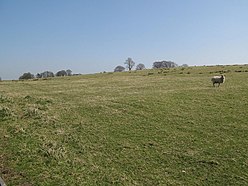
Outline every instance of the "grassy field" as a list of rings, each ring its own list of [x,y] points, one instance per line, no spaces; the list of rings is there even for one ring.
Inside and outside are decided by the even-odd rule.
[[[46,185],[207,185],[248,185],[248,65],[241,66],[221,66],[177,68],[166,70],[147,70],[134,72],[112,73],[103,73],[99,74],[31,81],[6,81],[0,82],[0,175],[5,181],[7,185],[23,185],[27,186]],[[217,88],[213,87],[210,80],[211,76],[219,74],[223,72],[226,76],[226,82]]]

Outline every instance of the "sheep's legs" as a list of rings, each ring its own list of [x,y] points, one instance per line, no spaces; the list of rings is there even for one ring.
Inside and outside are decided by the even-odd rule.
[[[213,87],[217,87],[214,85],[217,83],[213,83]],[[218,83],[218,88],[220,85],[220,83]]]

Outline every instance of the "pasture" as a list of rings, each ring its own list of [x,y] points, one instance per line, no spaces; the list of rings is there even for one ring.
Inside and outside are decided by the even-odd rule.
[[[215,66],[193,67],[158,70],[149,70],[115,73],[105,73],[68,77],[22,81],[0,81],[0,177],[9,185],[110,185],[248,185],[248,65],[237,66]],[[218,87],[212,87],[211,77],[221,73],[225,74],[226,82]]]

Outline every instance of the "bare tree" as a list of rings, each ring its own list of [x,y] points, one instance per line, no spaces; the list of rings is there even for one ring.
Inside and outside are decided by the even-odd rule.
[[[133,58],[128,58],[125,62],[124,64],[126,64],[126,68],[127,67],[130,72],[131,70],[135,65],[135,62],[131,59]]]
[[[136,66],[136,70],[141,70],[145,69],[145,65],[141,63]]]

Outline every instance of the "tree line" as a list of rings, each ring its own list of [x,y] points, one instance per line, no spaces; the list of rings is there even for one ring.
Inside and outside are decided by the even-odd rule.
[[[72,74],[72,72],[69,68],[68,70],[61,70],[54,74],[53,72],[49,71],[45,71],[41,73],[37,73],[36,75],[32,74],[29,72],[25,73],[19,77],[19,81],[20,80],[39,78],[46,78],[58,76],[56,77],[66,76],[79,75],[81,74]],[[132,58],[129,57],[124,63],[125,67],[120,65],[116,66],[114,70],[114,72],[122,72],[126,70],[124,69],[128,69],[128,71],[130,71],[135,67],[135,63]],[[153,69],[166,68],[170,68],[179,67],[177,66],[179,65],[172,61],[157,61],[153,63]],[[137,64],[135,69],[138,70],[142,70],[146,69],[145,65],[141,63]],[[182,67],[186,67],[188,66],[187,64],[183,64]],[[0,80],[1,82],[1,78],[0,76]]]
[[[168,61],[157,61],[153,63],[153,69],[164,68],[171,68],[178,67],[178,64],[174,63],[176,62]],[[121,72],[125,71],[125,69],[127,68],[129,71],[131,71],[135,65],[135,62],[131,59],[133,58],[129,58],[123,63],[126,65],[126,68],[125,67],[124,67],[120,65],[116,67],[115,66],[114,72]],[[136,66],[136,70],[141,70],[145,69],[145,65],[141,63],[140,63]],[[181,65],[184,67],[185,67],[189,66],[186,64]]]
[[[45,71],[41,73],[37,73],[36,75],[32,74],[29,72],[25,73],[19,77],[19,80],[31,79],[38,78],[46,78],[53,77],[58,76],[56,77],[66,76],[70,76],[74,75],[70,69],[66,70],[61,70],[54,74],[53,72],[49,71]]]

